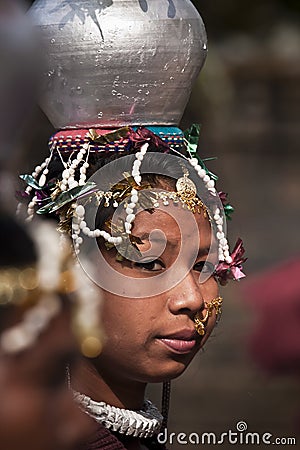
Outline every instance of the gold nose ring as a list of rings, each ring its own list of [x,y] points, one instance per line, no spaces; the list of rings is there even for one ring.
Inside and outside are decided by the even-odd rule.
[[[218,297],[209,302],[204,302],[205,308],[205,313],[204,317],[201,317],[200,312],[200,311],[197,312],[194,318],[195,328],[197,332],[200,336],[204,336],[206,330],[205,328],[209,319],[212,316],[214,309],[217,316],[221,315],[222,309],[223,298],[222,297]]]

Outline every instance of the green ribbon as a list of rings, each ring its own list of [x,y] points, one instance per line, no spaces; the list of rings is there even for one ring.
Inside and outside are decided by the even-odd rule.
[[[71,189],[66,192],[61,193],[55,200],[50,202],[41,208],[37,210],[37,214],[41,214],[52,213],[56,211],[70,202],[85,194],[89,193],[96,187],[96,183],[92,182],[88,182],[83,186],[78,186]]]
[[[192,124],[191,127],[184,131],[184,135],[186,146],[187,144],[187,149],[191,156],[197,158],[200,165],[213,180],[216,181],[218,180],[218,176],[208,170],[204,162],[204,161],[208,161],[216,159],[217,158],[211,158],[201,159],[197,153],[198,146],[199,142],[201,128],[201,124]]]
[[[198,146],[200,136],[201,126],[200,124],[192,124],[190,128],[184,131],[184,137],[186,141],[188,151],[193,156],[196,154]]]
[[[234,212],[234,208],[229,204],[228,204],[223,207],[224,209],[225,215],[228,220],[232,220],[232,217],[231,216]]]
[[[36,180],[31,176],[33,175],[20,175],[19,177],[27,183],[27,185],[36,190],[41,190],[45,187],[40,187]]]

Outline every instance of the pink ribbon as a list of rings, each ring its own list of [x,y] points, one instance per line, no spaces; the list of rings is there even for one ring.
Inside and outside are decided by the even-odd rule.
[[[248,259],[243,257],[245,253],[245,249],[244,249],[242,240],[239,238],[231,254],[232,261],[231,263],[223,262],[219,263],[217,267],[215,272],[217,277],[222,285],[224,285],[230,280],[240,280],[246,276],[241,269],[243,269],[242,264]]]

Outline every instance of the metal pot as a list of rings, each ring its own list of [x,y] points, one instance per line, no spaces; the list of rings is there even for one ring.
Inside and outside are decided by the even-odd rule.
[[[29,11],[34,23],[39,29],[45,49],[46,61],[46,69],[42,83],[41,106],[52,123],[57,128],[116,127],[126,125],[178,125],[190,95],[193,84],[205,60],[207,39],[204,24],[198,12],[189,0],[37,0]]]

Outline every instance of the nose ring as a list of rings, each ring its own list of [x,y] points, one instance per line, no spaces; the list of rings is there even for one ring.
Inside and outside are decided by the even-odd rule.
[[[209,302],[204,302],[205,308],[205,313],[204,317],[200,317],[200,311],[197,312],[194,318],[195,327],[196,331],[200,336],[204,336],[206,330],[205,328],[209,319],[212,316],[214,309],[217,316],[221,315],[222,309],[223,298],[222,297],[218,297]]]

